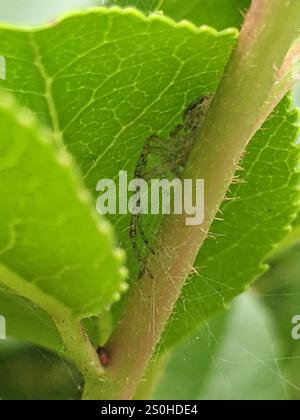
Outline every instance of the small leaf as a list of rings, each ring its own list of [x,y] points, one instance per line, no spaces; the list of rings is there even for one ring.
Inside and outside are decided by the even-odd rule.
[[[6,329],[7,337],[14,337],[21,341],[35,343],[36,345],[48,348],[54,351],[61,352],[63,348],[63,343],[54,323],[48,314],[30,301],[24,298],[10,290],[1,286],[0,291],[0,314],[5,317],[6,323]]]
[[[0,151],[0,194],[2,198],[0,202],[0,283],[15,293],[27,298],[45,310],[53,317],[63,317],[64,307],[78,319],[98,314],[114,302],[123,286],[124,274],[121,268],[123,256],[114,246],[112,229],[105,220],[97,215],[88,192],[80,184],[77,171],[70,157],[61,146],[55,144],[52,136],[41,128],[30,112],[20,110],[12,98],[2,95],[0,102],[0,124],[1,128]],[[2,303],[13,302],[11,293],[2,288]],[[15,310],[21,306],[17,303]],[[38,312],[34,316],[40,316]]]

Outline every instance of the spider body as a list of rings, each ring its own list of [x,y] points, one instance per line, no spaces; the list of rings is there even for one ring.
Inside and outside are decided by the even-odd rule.
[[[134,178],[149,181],[152,179],[181,177],[185,166],[189,157],[190,152],[201,128],[203,121],[212,101],[213,95],[205,95],[188,107],[183,116],[183,123],[177,126],[166,139],[160,137],[155,135],[150,136],[146,140],[134,173]],[[147,268],[144,263],[144,257],[138,245],[137,239],[139,232],[144,243],[152,254],[156,255],[140,222],[141,213],[136,212],[132,217],[130,228],[130,237],[134,251],[142,268],[140,275],[147,271],[152,279],[153,277]],[[137,202],[138,207],[141,202]]]

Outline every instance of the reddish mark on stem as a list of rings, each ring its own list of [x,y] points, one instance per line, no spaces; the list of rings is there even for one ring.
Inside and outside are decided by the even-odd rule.
[[[109,353],[107,349],[103,347],[99,347],[97,350],[97,352],[99,359],[100,362],[103,367],[107,367],[110,363],[110,357]]]

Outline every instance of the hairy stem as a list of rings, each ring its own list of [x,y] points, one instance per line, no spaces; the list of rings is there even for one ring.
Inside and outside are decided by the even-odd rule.
[[[100,364],[97,354],[85,333],[81,325],[80,320],[77,320],[68,308],[54,298],[46,294],[42,291],[22,278],[5,266],[0,263],[0,272],[1,284],[39,306],[42,309],[51,316],[57,327],[62,339],[64,345],[63,354],[73,360],[81,372],[85,379],[87,392],[92,388],[94,393],[98,393],[101,386],[101,381],[104,371]]]
[[[153,277],[146,275],[136,283],[128,300],[124,314],[107,346],[112,362],[107,369],[100,399],[131,399],[151,359],[153,352],[170,317],[186,279],[192,271],[194,262],[235,174],[236,168],[250,140],[291,85],[291,77],[287,77],[288,71],[284,70],[284,77],[281,73],[292,46],[297,37],[300,26],[300,13],[299,0],[254,0],[242,29],[238,43],[230,61],[221,84],[205,120],[201,132],[191,153],[184,175],[185,179],[205,179],[205,220],[203,225],[198,227],[185,227],[185,215],[173,215],[166,217],[158,236],[156,247],[157,255],[150,258],[148,264]]]
[[[72,359],[76,364],[83,376],[85,381],[85,385],[83,399],[95,399],[99,392],[102,386],[102,380],[104,372],[102,367],[100,364],[97,354],[83,328],[80,322],[71,316],[62,318],[54,318],[55,323],[64,343],[66,355]]]

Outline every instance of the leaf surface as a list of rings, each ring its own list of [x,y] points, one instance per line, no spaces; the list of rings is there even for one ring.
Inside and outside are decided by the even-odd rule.
[[[216,90],[236,37],[236,31],[227,31],[220,33],[208,28],[198,29],[190,23],[179,24],[158,15],[146,18],[137,11],[99,8],[88,12],[72,15],[57,23],[35,30],[0,29],[0,52],[7,60],[7,79],[0,82],[0,87],[15,94],[20,103],[30,108],[42,122],[52,129],[57,139],[62,139],[81,167],[84,182],[95,195],[98,179],[107,178],[116,179],[120,170],[126,170],[131,179],[145,139],[154,133],[164,136],[181,121],[184,111],[191,102],[207,93]],[[132,279],[139,269],[129,239],[128,231],[130,215],[111,217],[116,228],[119,242],[128,252]]]
[[[159,383],[154,395],[154,399],[237,400],[281,400],[287,398],[286,386],[288,381],[277,362],[281,355],[280,343],[277,336],[276,326],[268,310],[254,293],[248,293],[236,299],[230,312],[217,317],[201,328],[195,336],[175,351]]]
[[[79,319],[98,314],[115,301],[123,287],[124,273],[121,267],[123,255],[114,245],[114,236],[111,228],[105,220],[96,214],[89,194],[80,183],[77,169],[68,154],[61,145],[55,143],[52,135],[47,131],[42,129],[31,112],[20,109],[11,97],[2,94],[0,101],[0,124],[1,128],[0,147],[0,227],[0,266],[1,302],[0,311],[3,315],[7,315],[8,335],[10,335],[10,324],[15,323],[11,331],[19,332],[25,339],[22,327],[35,316],[32,326],[35,330],[40,318],[46,321],[42,335],[53,326],[40,311],[32,307],[32,316],[26,312],[30,306],[21,311],[22,303],[16,299],[15,306],[13,293],[21,295],[30,300],[46,311],[54,318],[62,318],[65,310],[71,313],[75,319]],[[38,335],[36,341],[42,344]]]
[[[277,328],[278,335],[281,341],[282,355],[280,362],[282,369],[287,380],[287,389],[291,398],[295,400],[300,400],[300,367],[299,363],[300,355],[300,343],[298,323],[296,324],[294,318],[300,316],[300,305],[299,301],[300,291],[300,283],[299,279],[300,273],[300,262],[299,255],[300,247],[299,244],[288,251],[272,262],[270,269],[260,281],[257,288],[261,295],[261,299],[270,310]]]
[[[211,234],[200,251],[195,264],[195,274],[188,280],[166,333],[165,342],[174,343],[187,334],[200,323],[205,321],[214,313],[226,308],[231,299],[241,293],[256,279],[266,271],[265,262],[269,254],[285,236],[299,209],[299,175],[296,169],[299,161],[299,149],[296,143],[298,132],[298,112],[291,110],[291,99],[285,99],[277,108],[250,143],[237,174],[237,181],[230,188],[225,201],[211,229]]]

